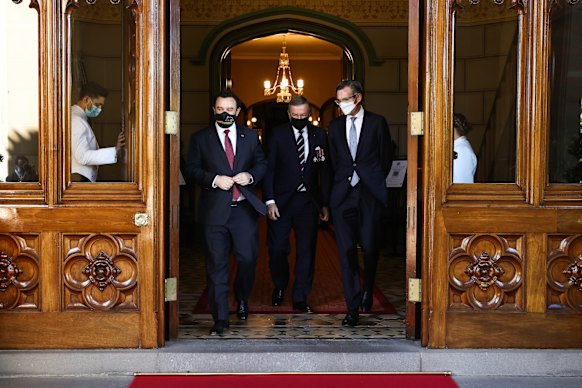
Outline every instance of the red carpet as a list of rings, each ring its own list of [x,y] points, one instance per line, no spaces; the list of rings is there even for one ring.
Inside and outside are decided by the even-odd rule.
[[[316,313],[329,314],[344,314],[346,310],[343,294],[339,264],[333,231],[329,229],[320,229],[318,237],[315,272],[313,288],[308,298],[308,302]],[[271,303],[271,296],[273,289],[270,275],[264,229],[264,223],[260,223],[260,249],[255,284],[249,300],[250,313],[259,314],[289,314],[295,312],[291,305],[291,285],[286,293],[283,305],[274,308]],[[384,294],[376,288],[374,294],[372,314],[395,314],[396,311]],[[205,289],[194,309],[195,314],[209,314],[207,291]],[[236,264],[233,258],[230,267],[231,283],[230,291],[231,313],[236,311],[236,301],[232,292]],[[291,260],[290,267],[293,271],[294,248],[290,255]],[[288,284],[292,285],[293,276]]]
[[[213,375],[136,375],[129,388],[178,387],[198,387],[202,388],[209,387],[215,388],[252,387],[256,388],[267,387],[287,388],[308,387],[327,388],[380,387],[401,388],[420,387],[443,388],[453,388],[458,386],[449,374],[425,374],[421,373],[403,374],[380,373],[374,374],[356,374],[352,373],[342,374],[247,374]]]

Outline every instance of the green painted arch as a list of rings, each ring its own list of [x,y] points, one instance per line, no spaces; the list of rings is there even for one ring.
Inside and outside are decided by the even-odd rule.
[[[211,90],[215,93],[220,86],[220,65],[223,55],[229,48],[249,40],[280,33],[290,32],[307,35],[311,35],[335,44],[343,48],[352,56],[354,78],[363,81],[365,64],[366,60],[371,65],[380,65],[383,61],[377,57],[372,43],[359,27],[347,20],[306,9],[291,7],[283,7],[279,8],[272,8],[251,13],[225,21],[215,27],[204,39],[199,50],[197,58],[192,59],[192,64],[202,64],[208,61],[211,69]]]

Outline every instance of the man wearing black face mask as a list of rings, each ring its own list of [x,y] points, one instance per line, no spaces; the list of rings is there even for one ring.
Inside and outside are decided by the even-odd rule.
[[[254,281],[258,248],[258,238],[257,215],[266,213],[265,204],[255,195],[254,188],[263,178],[267,165],[257,132],[236,124],[235,119],[241,110],[238,98],[231,91],[223,91],[216,96],[213,108],[215,124],[194,133],[191,138],[187,156],[186,175],[202,187],[197,215],[197,220],[203,225],[206,248],[206,267],[209,305],[215,323],[210,331],[210,335],[221,335],[229,326],[229,256],[232,246],[237,262],[237,271],[234,286],[235,297],[238,303],[236,314],[240,320],[246,320],[248,316],[248,300]]]
[[[272,132],[268,150],[268,166],[264,184],[264,194],[266,199],[268,222],[267,241],[271,274],[274,285],[272,304],[276,306],[282,305],[290,274],[288,258],[290,251],[289,235],[293,228],[296,242],[295,279],[292,291],[292,301],[293,309],[305,313],[313,312],[307,301],[307,296],[311,289],[314,271],[318,218],[326,222],[329,218],[328,204],[329,188],[326,157],[327,145],[326,136],[323,130],[309,123],[310,105],[306,98],[297,95],[290,101],[288,111],[290,122],[275,128]]]

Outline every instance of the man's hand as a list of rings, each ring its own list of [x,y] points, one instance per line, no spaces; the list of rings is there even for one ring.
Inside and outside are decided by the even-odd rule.
[[[250,173],[246,172],[241,172],[237,174],[231,179],[233,179],[235,183],[241,186],[246,186],[251,183],[252,177]]]
[[[329,221],[329,211],[328,207],[322,207],[322,211],[319,218],[320,218],[320,220],[325,222]]]
[[[125,147],[125,131],[121,131],[118,136],[116,147],[115,147],[117,152],[118,152],[123,148]]]
[[[277,205],[274,203],[270,203],[272,204],[267,205],[267,214],[268,218],[274,221],[276,221],[280,216]]]
[[[222,190],[228,190],[233,186],[234,182],[233,178],[228,176],[222,175],[217,175],[214,182],[216,186],[217,187]]]

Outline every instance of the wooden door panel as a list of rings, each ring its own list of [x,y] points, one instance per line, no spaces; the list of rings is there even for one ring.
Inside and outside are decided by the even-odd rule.
[[[576,334],[582,321],[582,243],[582,234],[572,234],[542,233],[533,230],[526,233],[515,233],[516,229],[528,227],[521,224],[512,227],[508,222],[505,230],[514,231],[502,233],[449,234],[447,267],[448,271],[446,321],[446,342],[448,347],[579,347],[582,343],[582,336]],[[447,223],[453,225],[461,222],[457,215]],[[546,231],[553,225],[550,218]],[[540,225],[533,224],[533,229],[539,229]]]
[[[41,276],[40,258],[39,256],[40,236],[32,234],[21,235],[11,234],[0,234],[0,279],[0,311],[40,311],[41,301],[41,289],[39,285],[39,280]]]
[[[63,267],[63,301],[62,305],[64,311],[79,310],[124,311],[139,310],[139,299],[137,241],[137,235],[75,234],[73,235],[63,235],[64,258]]]
[[[448,311],[456,310],[485,311],[525,311],[524,268],[525,239],[523,235],[509,235],[477,234],[475,235],[450,235],[451,248],[448,260],[449,280]]]
[[[582,343],[582,332],[580,328],[581,317],[566,314],[522,313],[476,313],[448,312],[446,316],[447,323],[446,328],[446,342],[448,347],[463,348],[579,348]]]
[[[134,348],[142,346],[143,342],[140,335],[140,312],[117,314],[98,315],[90,312],[69,312],[55,311],[42,313],[24,312],[13,313],[15,312],[2,313],[1,319],[3,330],[0,330],[0,339],[3,349],[73,348]]]

